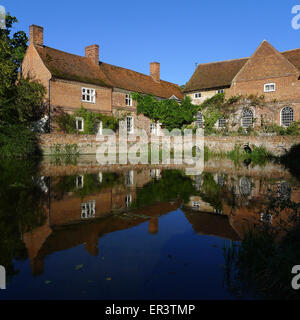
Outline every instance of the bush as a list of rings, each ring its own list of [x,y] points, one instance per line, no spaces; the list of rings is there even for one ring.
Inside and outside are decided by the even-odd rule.
[[[41,152],[38,146],[38,140],[34,132],[33,132],[26,127],[21,125],[9,125],[8,124],[0,126],[0,153],[1,157],[12,157],[25,158],[36,155],[40,155]]]

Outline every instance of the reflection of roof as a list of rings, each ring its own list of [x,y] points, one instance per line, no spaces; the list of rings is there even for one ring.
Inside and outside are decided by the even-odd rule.
[[[192,211],[187,209],[182,209],[188,221],[191,223],[194,230],[197,234],[215,236],[227,239],[237,241],[241,239],[230,224],[227,216],[218,215]]]
[[[68,53],[45,46],[42,47],[36,46],[38,52],[45,65],[54,77],[67,80],[88,83],[111,88],[118,88],[141,93],[150,94],[162,98],[169,98],[174,95],[179,99],[183,99],[183,95],[178,85],[162,80],[156,81],[150,76],[127,69],[102,62],[99,63],[99,66],[94,65],[88,58]]]

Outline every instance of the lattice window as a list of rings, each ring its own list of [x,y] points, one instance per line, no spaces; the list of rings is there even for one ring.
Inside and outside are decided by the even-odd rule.
[[[278,197],[282,200],[290,200],[291,196],[291,188],[288,182],[283,182],[278,185]]]
[[[250,196],[252,192],[252,184],[250,179],[245,177],[243,177],[242,179],[241,177],[240,184],[240,191],[241,195],[246,196]]]
[[[253,120],[254,116],[253,115],[253,111],[250,109],[244,109],[242,115],[242,127],[244,128],[248,128],[253,126]]]
[[[204,123],[204,119],[203,115],[199,112],[198,111],[196,118],[195,124],[197,128],[203,128]]]
[[[218,121],[218,127],[221,128],[225,128],[226,126],[226,120],[224,116],[222,116]]]
[[[81,206],[81,218],[84,219],[94,218],[96,213],[96,202],[94,199],[93,201],[89,201],[86,203],[82,203]]]
[[[130,94],[126,94],[126,99],[125,100],[126,106],[130,106],[131,108],[132,104],[132,98]]]
[[[95,89],[89,88],[82,88],[82,101],[84,102],[95,103],[96,101],[96,93]]]
[[[289,107],[286,107],[282,109],[281,114],[281,125],[287,127],[291,125],[294,120],[294,111],[293,109]]]

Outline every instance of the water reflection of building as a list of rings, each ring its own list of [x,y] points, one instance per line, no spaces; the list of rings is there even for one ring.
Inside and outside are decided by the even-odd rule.
[[[44,257],[56,251],[68,249],[84,243],[86,251],[93,255],[98,255],[98,242],[100,237],[109,233],[130,228],[141,223],[148,222],[148,233],[157,235],[159,227],[159,216],[175,210],[179,207],[179,203],[158,203],[144,209],[132,209],[126,217],[118,214],[126,211],[130,208],[136,197],[137,189],[152,181],[152,176],[149,170],[136,171],[128,170],[120,174],[120,179],[115,183],[114,179],[111,186],[105,184],[108,172],[91,175],[78,174],[70,177],[51,177],[49,184],[49,204],[45,210],[46,220],[44,225],[24,234],[23,239],[27,248],[33,274],[37,275],[43,273]],[[88,183],[93,177],[97,186],[96,191],[88,191],[91,187]],[[161,174],[160,170],[155,169],[155,179],[159,179]]]
[[[274,227],[291,226],[290,219],[292,214],[294,214],[293,209],[288,207],[288,202],[293,206],[300,207],[300,186],[296,186],[295,181],[287,182],[291,178],[288,172],[282,171],[281,176],[277,177],[258,175],[254,175],[240,176],[234,173],[222,174],[215,173],[213,169],[203,173],[200,180],[198,176],[193,178],[195,186],[202,196],[191,196],[190,201],[186,204],[186,208],[192,210],[189,212],[198,212],[199,220],[201,215],[210,214],[212,220],[217,219],[215,214],[227,216],[229,224],[236,233],[242,239],[245,232],[254,226],[264,223],[270,224]],[[207,181],[210,183],[208,191],[204,189]]]

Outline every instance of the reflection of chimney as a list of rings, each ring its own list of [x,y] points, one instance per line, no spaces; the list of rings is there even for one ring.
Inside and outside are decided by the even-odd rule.
[[[38,258],[34,258],[31,262],[31,271],[33,276],[38,276],[42,274],[43,274],[44,267],[44,263],[43,259]]]
[[[43,46],[43,35],[44,31],[43,27],[37,26],[35,25],[31,25],[30,28],[30,44],[39,45],[39,46]]]
[[[91,45],[86,47],[85,50],[85,54],[86,58],[89,58],[95,65],[99,65],[99,45],[95,44],[96,45]]]
[[[160,81],[160,63],[156,62],[152,62],[151,64],[150,62],[150,76],[156,81]]]
[[[98,238],[97,234],[91,234],[89,238],[86,242],[85,245],[85,249],[89,254],[93,256],[97,256],[99,252],[98,247]]]
[[[157,217],[153,217],[149,220],[148,231],[149,233],[155,235],[153,234],[157,234],[159,230],[159,218]]]

